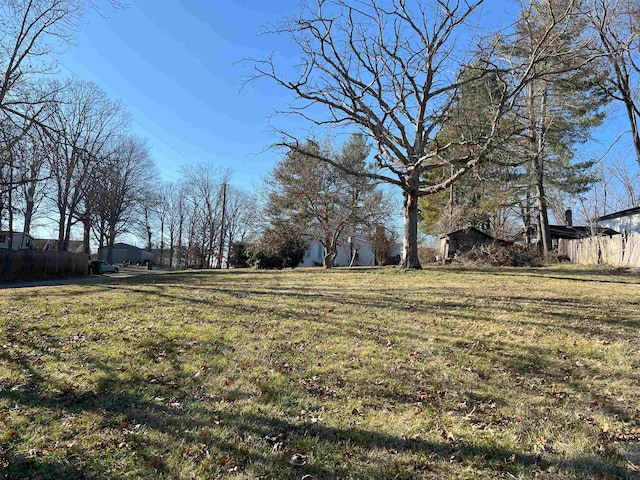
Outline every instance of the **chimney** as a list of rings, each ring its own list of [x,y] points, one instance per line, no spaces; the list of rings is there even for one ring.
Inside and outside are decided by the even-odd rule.
[[[565,212],[565,226],[571,227],[572,226],[572,211],[571,209],[567,209]]]

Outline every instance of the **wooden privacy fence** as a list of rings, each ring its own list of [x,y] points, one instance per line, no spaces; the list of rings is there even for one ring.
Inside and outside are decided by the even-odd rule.
[[[6,250],[0,250],[0,281],[4,282],[11,281],[33,280],[59,278],[88,275],[88,255],[84,253],[58,252],[54,251],[40,252],[29,250],[10,251]]]
[[[558,254],[566,256],[574,263],[589,265],[598,264],[603,264],[620,267],[640,267],[640,233],[626,235],[600,236],[570,240],[564,239],[560,239],[558,243]]]

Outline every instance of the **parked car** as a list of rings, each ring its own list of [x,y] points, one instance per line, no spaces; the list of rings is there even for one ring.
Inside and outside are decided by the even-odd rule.
[[[99,274],[108,273],[119,273],[119,268],[115,265],[109,264],[108,262],[101,260],[91,260],[89,266],[89,273]]]

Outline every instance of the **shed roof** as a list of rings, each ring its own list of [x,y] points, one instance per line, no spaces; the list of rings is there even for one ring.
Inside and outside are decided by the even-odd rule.
[[[441,235],[440,238],[445,238],[449,237],[454,236],[461,233],[466,235],[472,232],[481,236],[485,237],[486,239],[494,241],[501,245],[510,245],[514,243],[511,241],[497,238],[485,232],[474,227],[467,227],[469,228],[464,228],[447,233]]]
[[[469,228],[464,228],[449,232],[441,235],[440,238],[449,237],[459,233],[469,234],[467,233],[471,232],[477,233],[489,239],[495,240],[495,237],[494,237],[489,234],[474,227],[467,227]]]

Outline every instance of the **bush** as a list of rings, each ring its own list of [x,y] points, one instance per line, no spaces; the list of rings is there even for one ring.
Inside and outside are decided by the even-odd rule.
[[[436,248],[429,246],[421,245],[423,246],[419,246],[418,253],[419,260],[422,265],[430,264],[435,262],[439,252]]]
[[[301,239],[289,238],[281,247],[279,252],[282,259],[284,269],[285,268],[296,268],[303,260],[306,247],[305,243]]]
[[[231,244],[229,259],[229,265],[233,268],[245,268],[249,266],[249,256],[246,244],[242,242],[235,242]]]
[[[247,252],[248,262],[252,267],[260,269],[272,269],[295,268],[302,262],[306,248],[305,242],[299,237],[284,229],[270,229],[265,232],[260,240],[249,248]]]

